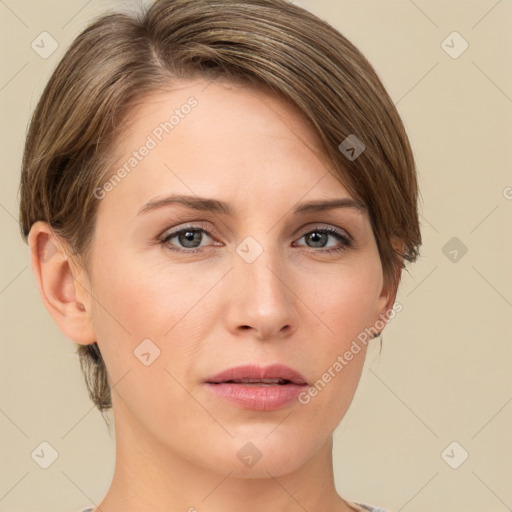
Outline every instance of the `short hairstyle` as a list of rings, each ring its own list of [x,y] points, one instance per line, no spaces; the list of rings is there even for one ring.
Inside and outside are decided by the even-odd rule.
[[[110,157],[118,134],[123,132],[123,122],[136,104],[149,95],[172,87],[177,80],[201,77],[210,80],[218,78],[249,85],[264,86],[292,104],[319,136],[323,153],[332,166],[330,171],[353,197],[366,203],[379,252],[384,278],[398,285],[405,260],[412,262],[418,257],[421,240],[417,208],[418,190],[415,164],[409,141],[397,110],[374,69],[360,51],[329,23],[287,0],[158,0],[136,12],[111,12],[98,17],[75,38],[49,79],[31,118],[23,155],[20,191],[20,219],[22,235],[25,242],[33,222],[46,221],[68,244],[87,270],[98,204],[94,191],[112,171]],[[77,346],[81,367],[91,400],[101,412],[112,407],[111,391],[103,358],[96,343]],[[341,150],[343,143],[355,137],[364,144],[364,151],[356,158],[349,158]],[[400,242],[400,253],[393,242]]]

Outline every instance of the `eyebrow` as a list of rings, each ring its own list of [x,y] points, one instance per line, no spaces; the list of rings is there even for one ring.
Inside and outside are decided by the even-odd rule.
[[[172,195],[164,198],[150,201],[139,210],[138,215],[162,207],[177,204],[198,211],[206,211],[233,216],[233,211],[228,203],[219,200],[195,196],[181,195]],[[350,208],[365,212],[367,208],[365,204],[355,199],[346,197],[326,200],[315,200],[302,203],[293,210],[293,214],[303,214],[313,212],[317,212],[341,208]]]

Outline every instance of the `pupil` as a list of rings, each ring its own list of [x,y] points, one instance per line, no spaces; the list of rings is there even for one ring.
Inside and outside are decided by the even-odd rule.
[[[322,233],[315,232],[310,235],[310,239],[312,239],[312,242],[316,244],[318,244],[318,242],[322,240],[322,238],[326,236],[326,234]],[[321,243],[320,245],[317,246],[321,246]],[[316,241],[315,239],[316,237]]]
[[[185,238],[186,242],[194,242],[194,240],[195,238],[197,242],[200,242],[200,240],[198,240],[198,236],[201,234],[197,231],[187,231],[181,234]],[[185,243],[184,245],[188,247]]]

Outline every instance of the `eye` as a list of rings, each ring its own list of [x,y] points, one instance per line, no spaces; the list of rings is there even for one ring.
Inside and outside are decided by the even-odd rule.
[[[321,248],[325,247],[329,237],[334,238],[341,244],[339,247],[335,247],[320,251],[315,252],[331,253],[346,250],[351,247],[353,243],[351,237],[334,228],[317,228],[302,235],[301,239],[304,238],[313,245],[308,246],[314,248]]]
[[[168,233],[164,233],[159,239],[160,243],[172,250],[178,252],[193,254],[201,252],[206,247],[200,245],[204,240],[205,235],[209,238],[213,238],[209,231],[202,226],[194,225],[190,225]],[[316,251],[322,253],[333,253],[346,250],[353,246],[353,241],[350,236],[334,228],[316,228],[305,233],[299,240],[304,238],[309,247],[313,249],[321,249],[327,246],[330,237],[338,241],[339,246]],[[175,239],[175,243],[170,242]],[[218,243],[215,245],[223,245]]]
[[[194,253],[200,252],[202,248],[200,244],[203,240],[204,235],[210,238],[212,238],[210,233],[205,229],[203,227],[191,225],[169,233],[165,233],[160,239],[160,241],[163,245],[167,246],[172,250],[179,252]],[[171,243],[172,239],[176,239],[176,242],[180,244],[180,246]]]

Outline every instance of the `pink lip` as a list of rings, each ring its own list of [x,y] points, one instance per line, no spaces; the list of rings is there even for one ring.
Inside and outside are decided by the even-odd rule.
[[[205,382],[214,383],[226,382],[230,380],[245,379],[268,379],[281,378],[285,380],[288,380],[295,384],[307,384],[305,378],[297,371],[285,365],[279,364],[273,364],[268,366],[244,365],[230,368],[217,374],[207,378]]]
[[[264,367],[249,365],[231,368],[206,379],[205,383],[208,389],[218,396],[239,406],[249,409],[261,411],[268,411],[278,409],[294,402],[307,385],[306,381],[300,373],[286,366],[279,364]],[[231,383],[226,381],[244,379],[274,379],[279,378],[290,382],[283,384],[264,385],[237,383]]]

